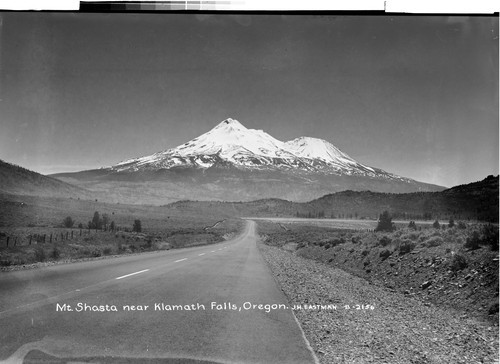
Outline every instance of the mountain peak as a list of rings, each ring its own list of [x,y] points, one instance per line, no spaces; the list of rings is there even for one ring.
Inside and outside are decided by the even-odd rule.
[[[231,131],[234,130],[243,130],[241,131],[249,130],[246,127],[241,124],[238,120],[230,118],[227,118],[221,122],[215,127],[212,129],[223,129]]]
[[[285,143],[288,149],[292,150],[296,154],[307,158],[318,159],[329,162],[334,162],[341,161],[348,164],[357,164],[357,162],[346,154],[341,151],[331,143],[322,139],[310,137],[300,137]]]

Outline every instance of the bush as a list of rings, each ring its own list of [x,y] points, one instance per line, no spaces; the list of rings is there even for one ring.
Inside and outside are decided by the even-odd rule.
[[[35,261],[38,262],[42,262],[46,260],[46,255],[44,249],[41,247],[36,247],[34,252],[35,256]]]
[[[368,255],[369,254],[369,250],[366,250],[366,249],[362,251],[361,255],[364,256]]]
[[[60,252],[56,246],[55,245],[52,251],[50,256],[55,260],[59,259],[60,255]]]
[[[440,225],[438,220],[436,219],[433,224],[432,226],[436,229],[440,229]]]
[[[409,253],[415,248],[416,244],[410,240],[404,240],[399,246],[399,254],[402,255]]]
[[[467,228],[467,226],[463,221],[459,221],[457,225],[458,229],[462,229],[462,230]]]
[[[106,255],[110,255],[112,250],[110,247],[106,247],[105,249],[104,247],[103,254]]]
[[[437,236],[432,236],[423,243],[424,246],[429,247],[434,247],[442,245],[444,241],[443,240],[441,237]]]
[[[482,231],[482,244],[489,246],[490,246],[491,250],[499,250],[499,231],[497,227],[492,224],[487,224],[489,225],[484,225]]]
[[[468,266],[467,261],[465,257],[459,254],[455,254],[450,264],[450,269],[455,272],[466,268]]]
[[[134,232],[138,232],[139,234],[142,230],[141,221],[139,219],[135,219],[137,220],[134,220],[133,229]]]
[[[476,230],[474,230],[472,234],[472,236],[468,237],[464,246],[466,249],[473,250],[479,249],[480,247],[481,240],[479,232]]]
[[[94,249],[91,254],[93,258],[94,257],[100,257],[102,254],[100,250],[98,249]]]
[[[69,216],[67,216],[63,221],[63,226],[67,228],[72,228],[74,224],[74,223],[73,219]]]
[[[152,243],[152,238],[150,237],[148,237],[147,240],[141,247],[145,249],[151,249],[153,244]]]
[[[449,220],[448,227],[451,228],[455,226],[455,224],[454,220],[451,216]]]
[[[409,228],[413,230],[417,230],[417,227],[415,221],[410,221],[408,227]]]
[[[382,259],[383,260],[387,259],[392,253],[390,250],[386,249],[385,249],[381,251],[379,255]]]
[[[419,239],[420,233],[416,232],[412,232],[405,234],[401,236],[401,239],[405,240],[409,240],[416,241]]]
[[[494,315],[494,314],[499,312],[499,303],[495,303],[493,304],[489,307],[488,314],[490,315]]]
[[[300,241],[297,245],[297,249],[299,249],[303,248],[307,246],[307,243],[303,241],[301,243]]]
[[[392,239],[387,236],[383,236],[379,241],[379,245],[384,247],[392,243]]]

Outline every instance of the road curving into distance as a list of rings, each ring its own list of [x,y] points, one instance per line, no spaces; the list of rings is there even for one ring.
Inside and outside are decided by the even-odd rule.
[[[89,361],[143,363],[153,362],[200,363],[311,363],[317,362],[288,304],[256,246],[255,222],[247,220],[244,232],[237,238],[219,244],[102,260],[82,262],[0,274],[0,363]]]

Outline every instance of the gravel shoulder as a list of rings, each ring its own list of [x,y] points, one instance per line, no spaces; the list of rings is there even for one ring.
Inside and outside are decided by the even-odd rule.
[[[289,251],[259,243],[259,249],[267,262],[276,280],[292,305],[302,305],[301,309],[294,312],[321,363],[409,363],[413,364],[442,363],[498,363],[498,327],[473,319],[458,316],[454,311],[434,306],[397,292],[392,292],[339,269],[308,259],[302,258]],[[322,309],[313,306],[304,310],[304,305],[334,305],[337,309]],[[346,309],[344,305],[349,305],[351,309]]]

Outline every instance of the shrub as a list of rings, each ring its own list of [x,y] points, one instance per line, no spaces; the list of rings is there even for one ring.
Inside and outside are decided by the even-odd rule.
[[[366,249],[362,251],[361,255],[364,256],[368,255],[369,254],[369,250],[366,250]]]
[[[361,239],[359,236],[353,236],[351,239],[351,240],[353,244],[357,244],[360,243]]]
[[[13,262],[11,260],[7,259],[4,259],[0,260],[0,266],[8,266],[12,265]]]
[[[432,236],[423,243],[424,246],[429,247],[434,247],[442,245],[444,241],[443,240],[441,237],[437,236]]]
[[[419,233],[417,232],[410,232],[410,233],[402,235],[401,238],[401,239],[406,240],[406,239],[414,241],[418,240],[419,236]]]
[[[392,243],[392,239],[387,236],[382,236],[380,240],[379,241],[379,245],[382,246],[386,246]]]
[[[105,249],[104,247],[103,254],[106,255],[110,255],[112,250],[110,247],[106,247]]]
[[[392,253],[390,250],[386,249],[385,249],[381,251],[379,255],[382,259],[383,260],[387,259]]]
[[[482,244],[489,246],[490,246],[491,250],[499,250],[499,231],[497,227],[492,224],[487,224],[489,225],[484,225],[482,231]]]
[[[415,221],[410,221],[408,227],[409,228],[413,230],[417,230],[417,227]]]
[[[38,262],[42,262],[46,260],[46,255],[44,250],[42,247],[38,246],[39,247],[36,247],[34,252],[35,256],[35,261]]]
[[[410,240],[404,240],[399,246],[399,252],[401,256],[410,252],[415,248],[416,244]]]
[[[454,220],[451,216],[449,220],[448,227],[451,228],[455,226],[455,224]]]
[[[462,230],[467,228],[467,224],[466,226],[465,222],[461,221],[459,221],[457,225],[458,229],[462,229]]]
[[[450,264],[450,269],[455,272],[466,268],[468,266],[467,261],[465,257],[459,254],[455,254]]]
[[[440,229],[440,225],[438,220],[436,219],[433,224],[432,226],[436,229]]]
[[[60,255],[60,252],[56,246],[55,245],[52,251],[50,256],[55,260],[59,259]]]
[[[94,257],[100,257],[102,254],[100,250],[98,249],[94,249],[91,254],[93,258]]]
[[[142,230],[141,221],[139,219],[135,219],[137,220],[134,220],[133,229],[134,232],[138,232],[139,234]]]
[[[67,228],[72,228],[74,224],[74,223],[73,219],[69,216],[67,216],[63,221],[63,226]]]
[[[137,249],[138,248],[134,245],[132,243],[129,247],[129,249],[133,252],[135,252]]]
[[[468,237],[464,246],[466,249],[473,250],[479,249],[480,247],[481,240],[479,232],[476,230],[474,230],[472,234],[472,236]]]
[[[307,243],[302,241],[303,242],[299,242],[297,245],[297,249],[299,249],[303,248],[307,246]]]
[[[499,303],[495,303],[493,304],[489,307],[488,314],[490,315],[494,315],[494,314],[499,312]]]

